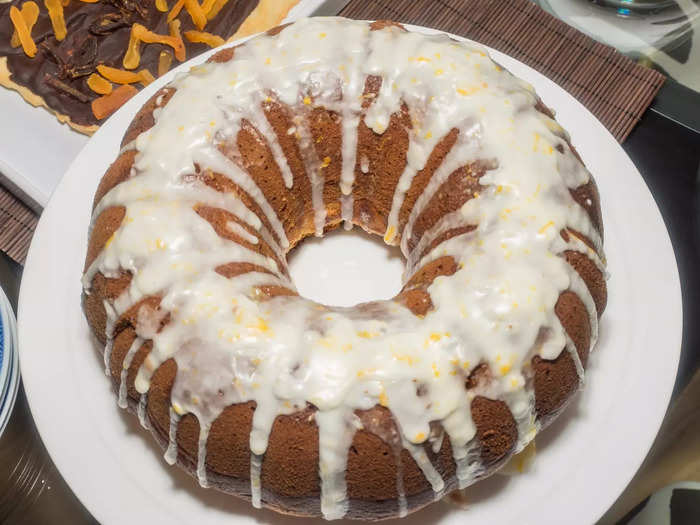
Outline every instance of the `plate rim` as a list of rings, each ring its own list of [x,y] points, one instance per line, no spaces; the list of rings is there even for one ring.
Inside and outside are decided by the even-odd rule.
[[[504,56],[528,70],[541,82],[550,84],[566,94],[566,98],[595,121],[597,133],[601,133],[614,149],[616,154],[627,163],[631,173],[639,177],[639,189],[653,205],[649,211],[648,219],[653,221],[663,234],[658,240],[664,245],[660,247],[672,260],[671,278],[667,282],[667,296],[674,307],[674,312],[669,314],[676,322],[676,328],[670,338],[669,348],[674,349],[673,358],[668,362],[665,370],[670,377],[663,392],[655,392],[659,395],[655,407],[653,432],[648,427],[643,439],[638,440],[635,447],[635,459],[627,464],[624,476],[617,476],[618,490],[609,492],[607,506],[600,511],[596,519],[604,513],[627,485],[642,463],[657,434],[670,399],[680,358],[682,337],[682,300],[679,275],[675,254],[664,220],[649,188],[632,161],[606,128],[576,99],[557,84],[518,60],[484,45],[494,59]],[[25,358],[20,355],[20,365],[25,381],[25,391],[37,427],[52,458],[58,467],[64,460],[56,457],[54,448],[46,438],[50,433],[44,415],[36,414],[32,407],[36,406],[35,396],[40,397],[36,381],[38,377]],[[34,253],[38,251],[38,239],[42,238],[49,229],[48,220],[56,206],[56,196],[67,184],[68,176],[64,176],[58,185],[38,225],[29,251],[24,275],[33,275],[41,265]],[[133,108],[140,107],[156,89],[170,81],[176,73],[201,62],[220,49],[236,45],[256,35],[251,36],[205,53],[183,64],[155,82],[132,99],[120,112],[124,113],[126,107]],[[26,340],[31,331],[24,321],[30,308],[28,280],[23,279],[20,291],[18,326],[20,340]],[[442,33],[462,41],[469,39],[427,27],[404,24],[409,30],[430,34]],[[86,150],[86,146],[71,164],[66,174],[72,174]],[[87,501],[74,489],[76,497],[96,516],[93,503]],[[73,481],[65,476],[63,468],[59,467],[65,480],[73,487]],[[103,126],[93,138],[102,135]]]
[[[0,437],[2,435],[11,418],[19,389],[20,381],[20,371],[18,341],[17,335],[16,324],[13,311],[4,290],[0,289],[0,308],[2,308],[3,336],[3,342],[5,353],[8,353],[8,347],[11,355],[11,360],[9,363],[10,371],[8,377],[7,389],[4,394],[4,398],[0,396]]]
[[[0,360],[0,408],[1,408],[10,384],[12,371],[13,348],[8,344],[10,340],[7,335],[9,327],[5,321],[5,317],[4,312],[0,312],[0,330],[2,330],[2,336],[0,339],[0,343],[2,351],[2,357]],[[2,296],[0,296],[0,309],[2,309]],[[0,293],[5,294],[0,287]]]

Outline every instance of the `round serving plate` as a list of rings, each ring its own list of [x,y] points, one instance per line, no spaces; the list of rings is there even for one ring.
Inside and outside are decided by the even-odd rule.
[[[494,476],[466,490],[467,510],[440,503],[402,520],[401,524],[420,523],[460,524],[470,522],[559,524],[563,522],[589,524],[596,521],[623,490],[644,458],[660,426],[673,386],[680,352],[682,315],[680,287],[674,254],[661,216],[638,170],[606,129],[572,96],[533,69],[501,53],[491,50],[494,59],[534,86],[547,105],[555,109],[561,124],[571,132],[572,140],[597,181],[601,195],[610,275],[608,307],[601,322],[599,344],[591,356],[585,387],[561,417],[537,438],[538,454],[530,471],[513,477]],[[83,149],[59,184],[37,227],[24,271],[19,310],[20,361],[27,395],[35,421],[50,455],[73,491],[99,522],[239,524],[301,522],[295,519],[253,509],[248,503],[198,486],[189,476],[165,463],[157,446],[132,416],[116,407],[116,399],[80,307],[81,279],[93,194],[103,173],[118,153],[121,137],[136,112],[153,93],[180,72],[207,59],[214,50],[187,63],[154,82],[112,116]],[[365,261],[384,248],[375,243],[354,243],[347,257]],[[367,280],[380,280],[382,272],[367,272]],[[431,33],[435,30],[408,26],[412,30]],[[329,263],[321,258],[318,269]]]
[[[2,369],[0,373],[0,436],[1,436],[10,418],[15,401],[19,385],[19,353],[18,349],[15,317],[10,304],[3,290],[0,287],[0,341],[2,357]]]

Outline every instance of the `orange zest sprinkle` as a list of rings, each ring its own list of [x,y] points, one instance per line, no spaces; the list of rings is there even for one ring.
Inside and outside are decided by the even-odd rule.
[[[10,17],[18,36],[18,38],[26,55],[33,58],[36,55],[37,49],[35,42],[32,38],[22,13],[14,5],[10,9]]]
[[[102,95],[106,95],[111,93],[113,88],[112,84],[102,76],[96,73],[92,73],[87,80],[87,84],[90,89],[96,93]]]
[[[62,4],[60,0],[44,0],[44,3],[47,9],[51,21],[55,36],[58,41],[61,41],[66,38],[67,32]]]
[[[213,48],[224,44],[225,40],[221,37],[208,32],[190,30],[184,32],[184,35],[187,40],[194,43],[203,43]]]
[[[158,68],[158,76],[161,76],[168,72],[172,63],[173,55],[169,52],[164,50],[159,53]]]
[[[228,2],[230,0],[205,0],[202,7],[206,14],[208,20],[212,20],[221,10]]]
[[[550,227],[554,225],[554,222],[550,220],[541,227],[538,231],[539,234],[544,234],[546,230]]]
[[[207,17],[201,6],[197,0],[184,0],[184,4],[185,8],[189,13],[192,20],[196,27],[200,30],[204,28],[207,22]]]
[[[182,9],[184,5],[184,0],[178,0],[174,5],[167,17],[167,22],[169,23],[177,17]]]
[[[111,93],[100,97],[92,101],[91,106],[94,116],[99,120],[106,118],[119,108],[139,91],[136,88],[130,85],[122,85]]]
[[[155,0],[155,5],[157,10],[161,12],[166,12],[168,11],[167,0]]]
[[[23,4],[20,12],[25,23],[28,32],[31,38],[31,32],[38,18],[39,8],[37,4],[31,0]],[[21,44],[16,27],[11,38],[11,46],[14,48],[18,48]]]

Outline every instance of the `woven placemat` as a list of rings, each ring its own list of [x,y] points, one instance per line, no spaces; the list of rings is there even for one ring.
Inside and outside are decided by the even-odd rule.
[[[24,264],[34,230],[38,221],[38,215],[6,189],[0,185],[0,249],[20,264]]]
[[[600,120],[618,141],[622,142],[639,120],[666,79],[660,72],[640,66],[611,47],[597,42],[546,12],[529,0],[352,0],[340,14],[349,18],[368,19],[387,19],[435,28],[471,39],[496,49],[525,63],[557,83],[576,98]]]
[[[387,19],[435,28],[475,40],[505,53],[529,65],[557,83],[578,99],[608,128],[618,141],[623,141],[648,107],[664,81],[664,76],[657,72],[640,66],[608,46],[598,43],[545,12],[528,0],[351,0],[339,15],[359,19]],[[16,261],[23,265],[37,220],[36,214],[0,185],[0,248]]]

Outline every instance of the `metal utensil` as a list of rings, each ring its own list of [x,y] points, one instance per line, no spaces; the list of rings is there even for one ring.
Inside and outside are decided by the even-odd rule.
[[[310,16],[334,16],[341,12],[344,7],[349,3],[349,0],[327,0],[324,2],[312,12]]]

